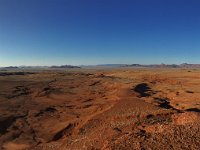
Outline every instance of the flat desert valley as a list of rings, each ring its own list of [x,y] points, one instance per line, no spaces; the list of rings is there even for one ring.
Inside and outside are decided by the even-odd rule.
[[[102,149],[105,150],[121,150],[125,149],[136,150],[200,150],[200,69],[182,68],[175,69],[163,68],[135,68],[79,69],[48,70],[20,70],[0,71],[0,149],[5,150],[94,150]]]

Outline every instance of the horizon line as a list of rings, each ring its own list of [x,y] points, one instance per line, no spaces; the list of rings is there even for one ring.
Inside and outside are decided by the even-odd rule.
[[[114,65],[148,65],[146,66],[153,65],[175,65],[179,66],[184,64],[189,65],[200,65],[200,63],[150,63],[146,64],[136,63],[104,63],[102,64],[89,64],[73,65],[69,64],[53,65],[12,65],[4,66],[0,66],[0,68],[13,67],[46,67],[61,66],[80,66],[78,67],[83,66],[99,66]]]

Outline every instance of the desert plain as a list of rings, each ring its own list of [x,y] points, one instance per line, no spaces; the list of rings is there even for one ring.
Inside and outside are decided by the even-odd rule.
[[[117,68],[79,69],[38,70],[4,70],[0,71],[0,149],[5,150],[94,150],[102,149],[107,150],[123,149],[138,150],[172,150],[196,150],[200,149],[200,69],[182,68]]]

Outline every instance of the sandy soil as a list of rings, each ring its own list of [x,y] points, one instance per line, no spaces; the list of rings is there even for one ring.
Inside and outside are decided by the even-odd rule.
[[[125,68],[123,69],[77,69],[54,71],[56,70],[44,71],[12,72],[0,72],[0,149],[5,150],[21,150],[25,149],[29,150],[78,150],[115,149],[158,150],[163,149],[168,150],[175,149],[179,150],[181,149],[196,150],[200,149],[200,70],[190,69],[141,69]]]

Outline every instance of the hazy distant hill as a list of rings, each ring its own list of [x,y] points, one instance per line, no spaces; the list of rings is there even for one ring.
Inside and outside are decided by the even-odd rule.
[[[129,65],[125,65],[122,67],[142,67],[155,68],[178,68],[181,66],[174,64],[169,64],[171,65],[167,64],[157,64],[147,65],[135,64],[131,64]]]
[[[126,64],[99,64],[94,66],[107,67],[121,67],[125,65]]]
[[[43,69],[54,68],[58,68],[56,69],[61,68],[82,68],[78,66],[66,65],[62,65],[60,66],[17,66],[19,67],[14,66],[4,67],[0,67],[0,69],[9,69],[7,70],[14,69]]]
[[[49,68],[82,68],[78,66],[66,65],[62,65],[60,66],[52,66]]]
[[[140,67],[155,68],[200,68],[200,64],[190,64],[184,63],[179,65],[175,64],[158,64],[148,65],[134,64],[130,64],[124,65],[121,67]]]
[[[20,67],[13,66],[10,66],[6,67],[1,67],[4,69],[18,69]]]
[[[187,68],[200,68],[200,64],[190,64],[184,63],[180,65],[180,67]]]

